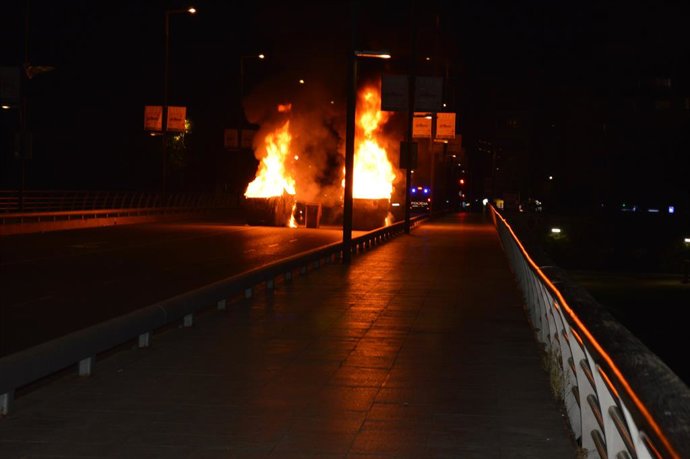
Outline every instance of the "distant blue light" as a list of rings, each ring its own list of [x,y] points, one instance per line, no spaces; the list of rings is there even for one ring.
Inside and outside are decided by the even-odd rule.
[[[669,206],[668,207],[668,213],[670,214],[674,214],[675,212],[675,207],[671,205]]]
[[[424,188],[423,190],[424,194],[428,194],[429,193],[429,189],[428,188]]]
[[[416,188],[412,187],[414,188],[411,188],[411,193],[416,193]]]

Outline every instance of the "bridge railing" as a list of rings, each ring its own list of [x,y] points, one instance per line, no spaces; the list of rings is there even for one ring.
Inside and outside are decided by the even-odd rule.
[[[238,194],[192,193],[188,192],[163,194],[154,192],[112,191],[52,190],[28,190],[21,192],[14,190],[0,190],[0,216],[11,214],[30,214],[35,213],[81,211],[111,209],[196,207],[213,205],[234,206],[239,206],[239,198]]]
[[[17,389],[76,365],[80,375],[87,376],[91,374],[97,356],[131,341],[135,341],[139,347],[148,347],[153,333],[170,324],[181,322],[184,327],[192,326],[195,315],[215,308],[225,310],[228,301],[242,296],[248,299],[258,287],[272,292],[277,281],[290,281],[294,274],[304,274],[310,269],[316,269],[326,263],[342,259],[343,253],[343,243],[338,242],[305,252],[225,279],[189,292],[159,302],[127,314],[75,332],[19,352],[0,357],[0,416],[10,411]],[[383,243],[405,231],[403,221],[373,230],[352,239],[350,249],[352,254],[360,253]],[[414,227],[430,216],[426,215],[410,218],[411,223]]]
[[[587,451],[587,458],[690,458],[690,390],[677,376],[584,290],[568,279],[566,273],[555,266],[535,247],[532,255],[503,216],[492,207],[492,217],[512,269],[523,293],[529,318],[538,340],[543,345],[554,391],[564,404],[571,427],[582,449]]]
[[[15,190],[0,190],[0,236],[14,234],[41,231],[47,231],[94,226],[105,226],[117,223],[131,223],[164,216],[175,216],[220,210],[240,210],[240,196],[236,193],[170,193],[115,191],[25,191],[21,193]]]

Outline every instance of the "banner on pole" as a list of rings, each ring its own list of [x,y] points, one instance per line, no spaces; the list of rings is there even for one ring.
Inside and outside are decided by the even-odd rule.
[[[455,139],[455,135],[456,113],[451,113],[443,112],[441,113],[437,113],[436,134],[436,139]]]
[[[168,106],[167,115],[167,131],[176,132],[185,132],[186,128],[185,124],[186,118],[186,107],[182,106]]]
[[[431,138],[432,134],[432,116],[426,116],[422,117],[413,117],[413,138]]]
[[[148,131],[162,131],[162,106],[145,106],[144,121],[144,129]]]

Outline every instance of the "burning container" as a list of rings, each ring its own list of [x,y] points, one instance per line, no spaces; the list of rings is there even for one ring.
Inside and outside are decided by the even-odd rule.
[[[290,226],[295,200],[294,195],[284,194],[283,195],[270,197],[246,197],[244,204],[245,217],[248,225],[277,226]]]
[[[356,230],[372,230],[386,225],[386,219],[389,213],[390,199],[362,199],[358,198],[353,200],[353,212],[352,227]]]

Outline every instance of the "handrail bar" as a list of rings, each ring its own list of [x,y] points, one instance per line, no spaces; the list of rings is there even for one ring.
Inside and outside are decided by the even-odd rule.
[[[561,393],[573,431],[589,454],[598,454],[603,444],[607,457],[624,457],[628,454],[638,458],[669,457],[673,458],[690,457],[690,389],[667,367],[626,329],[616,321],[585,291],[572,282],[550,261],[539,266],[529,254],[513,229],[500,212],[491,206],[491,214],[514,273],[525,297],[530,319],[539,341],[545,345],[548,356],[552,357],[550,371],[558,371],[562,380]],[[578,362],[574,372],[568,362],[571,358]],[[586,400],[597,405],[594,410],[587,402],[578,404],[576,400]],[[615,419],[610,414],[619,409],[622,415]],[[582,315],[588,307],[586,315],[589,320],[587,326]],[[622,429],[621,418],[626,421],[626,431]],[[599,412],[602,416],[603,427],[597,419]],[[625,343],[627,348],[623,349],[620,343]],[[645,396],[638,395],[644,389]]]

